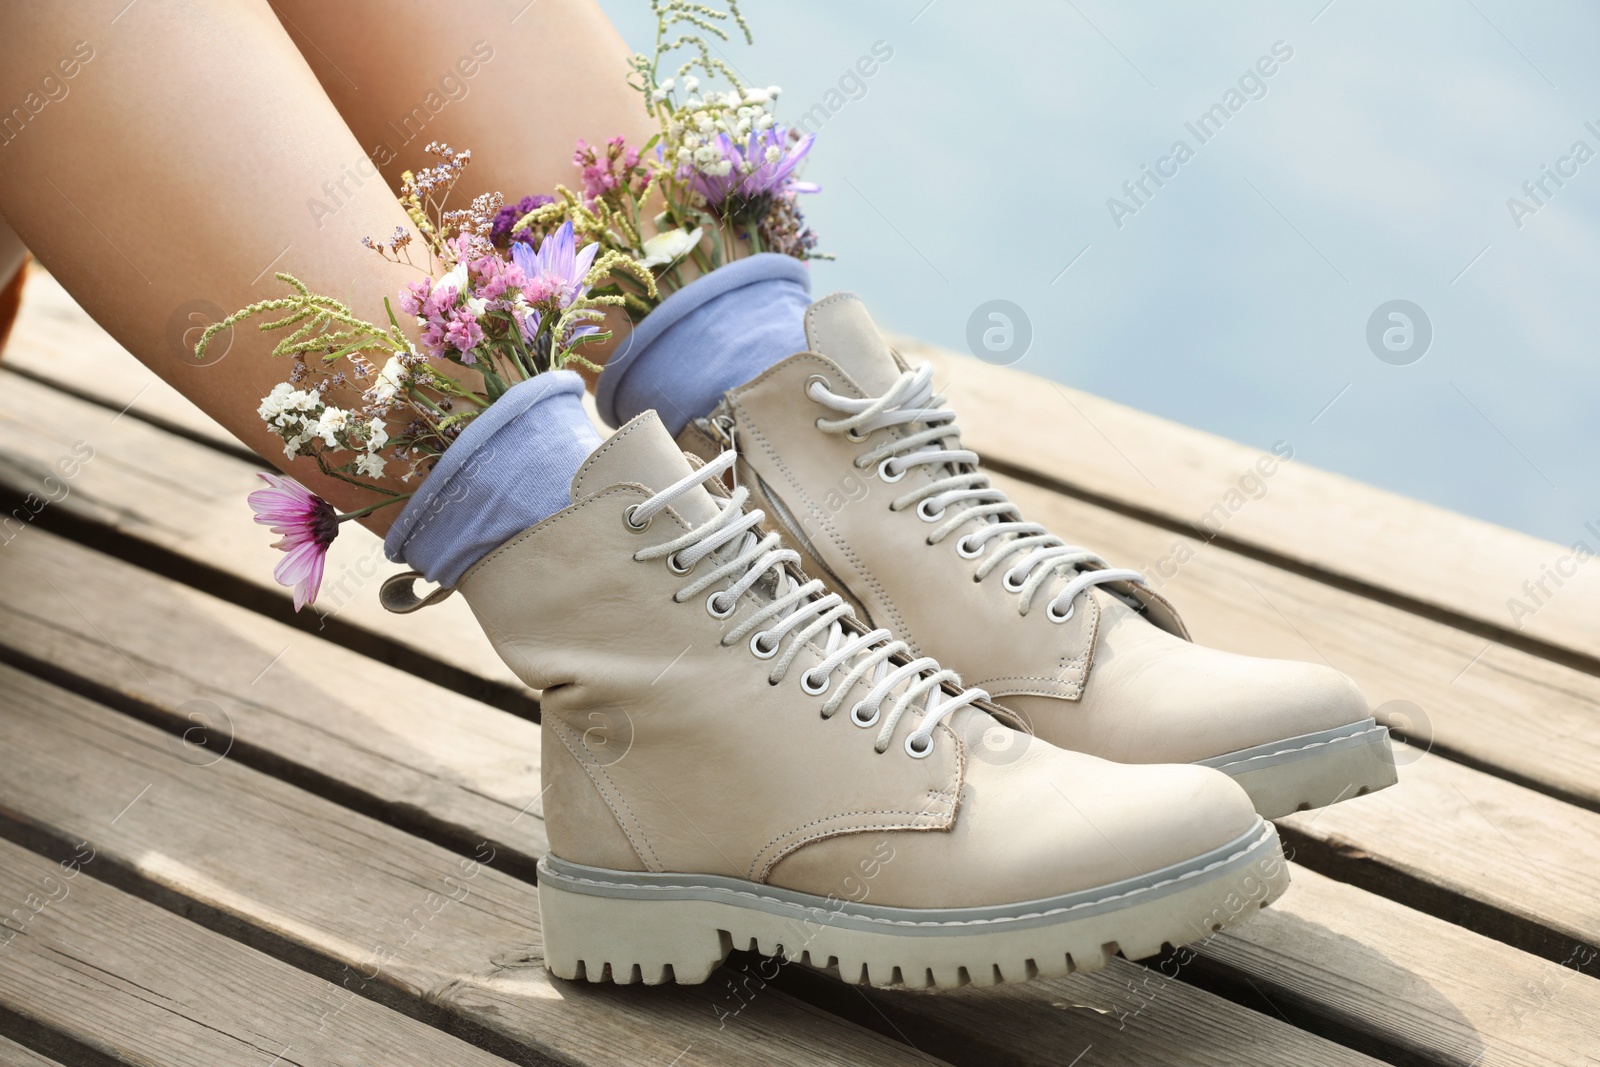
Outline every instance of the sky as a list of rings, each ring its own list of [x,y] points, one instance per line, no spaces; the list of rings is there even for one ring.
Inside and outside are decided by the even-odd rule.
[[[863,295],[884,328],[968,351],[969,322],[989,300],[1010,301],[1027,317],[1030,345],[985,357],[1262,449],[1287,440],[1299,461],[1567,545],[1600,519],[1600,381],[1595,356],[1600,316],[1600,65],[1593,60],[1600,10],[1568,2],[1315,0],[1197,5],[1099,0],[1003,0],[978,6],[947,0],[747,0],[742,6],[757,40],[719,48],[750,83],[783,86],[777,114],[791,122],[820,103],[828,110],[803,177],[824,187],[804,205],[833,262],[814,265],[814,292],[850,289]],[[632,47],[649,47],[655,27],[643,0],[601,0]]]

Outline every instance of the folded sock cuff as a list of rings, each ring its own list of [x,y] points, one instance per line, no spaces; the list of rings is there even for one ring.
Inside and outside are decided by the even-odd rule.
[[[601,440],[580,403],[585,384],[574,371],[552,371],[518,383],[476,417],[442,455],[390,529],[384,544],[388,559],[408,564],[432,581],[452,587],[470,567],[504,541],[570,504],[570,480]]]
[[[810,302],[810,274],[805,264],[789,255],[762,253],[722,266],[672,294],[637,325],[625,343],[608,361],[596,389],[597,406],[604,422],[615,428],[646,409],[655,408],[670,431],[676,434],[690,418],[702,416],[716,406],[723,392],[749,380],[775,362],[806,348],[803,319]]]

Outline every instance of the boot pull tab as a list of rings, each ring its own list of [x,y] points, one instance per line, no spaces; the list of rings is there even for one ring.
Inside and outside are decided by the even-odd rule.
[[[405,571],[390,577],[384,581],[380,589],[380,602],[385,609],[393,613],[406,614],[442,601],[455,592],[454,587],[439,587],[422,597],[417,596],[414,585],[419,580],[424,580],[422,575],[415,571]]]

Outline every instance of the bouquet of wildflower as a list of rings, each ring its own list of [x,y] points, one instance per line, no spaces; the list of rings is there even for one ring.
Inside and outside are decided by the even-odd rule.
[[[580,349],[610,337],[601,325],[607,308],[620,308],[636,322],[693,277],[742,255],[773,251],[803,259],[821,256],[797,206],[797,196],[817,190],[794,175],[813,143],[778,124],[770,109],[780,90],[749,88],[711,50],[707,36],[728,40],[727,21],[751,37],[734,0],[723,11],[691,0],[650,0],[657,25],[654,53],[633,57],[631,79],[660,132],[636,148],[617,136],[598,149],[580,140],[574,154],[580,185],[507,203],[500,193],[484,194],[458,210],[447,202],[472,154],[435,142],[425,148],[439,162],[404,177],[399,198],[414,228],[362,243],[388,261],[413,266],[421,276],[397,293],[400,312],[414,320],[421,338],[413,345],[386,298],[387,324],[364,322],[338,299],[314,292],[289,273],[276,274],[290,294],[249,305],[207,328],[195,349],[202,359],[214,336],[255,317],[263,331],[284,331],[273,352],[291,361],[288,375],[262,401],[257,414],[283,442],[286,457],[311,457],[323,474],[378,493],[377,503],[343,514],[290,478],[262,475],[270,486],[249,496],[258,521],[281,535],[278,581],[295,587],[296,610],[316,597],[326,552],[341,524],[411,496],[381,482],[398,463],[401,484],[423,475],[475,418],[521,380],[573,364],[599,371]],[[679,53],[688,55],[664,80],[661,71]],[[702,89],[695,72],[727,87]]]
[[[657,22],[653,54],[633,56],[629,83],[643,95],[646,112],[658,122],[659,130],[644,146],[631,146],[618,136],[599,149],[579,140],[573,157],[581,175],[581,190],[558,186],[553,197],[526,198],[507,232],[511,240],[566,222],[583,239],[632,259],[656,273],[656,292],[648,292],[623,277],[609,294],[619,296],[635,322],[696,274],[708,272],[743,255],[770,251],[805,259],[830,257],[816,250],[817,239],[800,212],[798,197],[819,187],[799,180],[795,172],[812,148],[813,134],[801,135],[778,122],[772,110],[781,88],[746,86],[730,66],[712,53],[708,38],[729,39],[724,24],[732,21],[748,42],[751,36],[734,0],[723,11],[691,0],[650,0]],[[655,233],[647,235],[644,219],[649,218]],[[673,67],[675,55],[687,56]]]

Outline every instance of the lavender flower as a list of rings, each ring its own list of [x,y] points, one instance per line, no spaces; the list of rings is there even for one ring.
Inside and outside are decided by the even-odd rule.
[[[529,304],[552,304],[563,309],[586,294],[588,289],[584,282],[599,249],[598,243],[591,243],[576,252],[573,225],[569,220],[542,241],[536,251],[520,243],[512,244],[511,253],[515,264],[527,278],[522,293]]]
[[[707,163],[696,162],[692,167],[680,168],[680,176],[705,198],[712,209],[726,216],[737,215],[751,205],[765,202],[778,194],[819,191],[817,185],[795,181],[791,174],[808,153],[814,141],[813,133],[792,141],[781,124],[751,133],[743,148],[725,134],[719,134],[707,145],[718,157]]]

